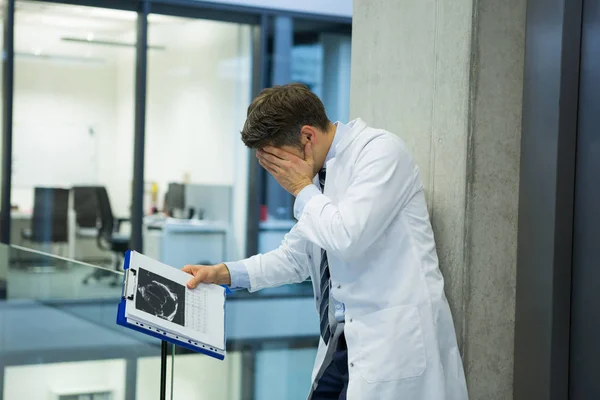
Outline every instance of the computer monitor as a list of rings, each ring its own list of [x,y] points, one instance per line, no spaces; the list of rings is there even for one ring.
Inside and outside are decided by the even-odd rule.
[[[175,210],[173,209],[181,210],[185,210],[185,185],[180,183],[169,183],[168,190],[166,198],[166,208],[169,210]]]

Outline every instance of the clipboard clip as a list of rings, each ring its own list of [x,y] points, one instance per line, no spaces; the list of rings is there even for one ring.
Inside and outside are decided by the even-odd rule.
[[[130,291],[130,277],[131,279],[131,283],[133,283],[135,278],[138,272],[134,269],[128,268],[125,272],[123,288],[122,293],[122,298],[125,299],[130,300],[134,300],[134,296],[133,292]]]

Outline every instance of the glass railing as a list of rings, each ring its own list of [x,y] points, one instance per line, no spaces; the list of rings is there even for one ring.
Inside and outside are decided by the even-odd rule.
[[[121,294],[122,273],[108,269],[17,247],[0,245],[0,400],[122,400],[152,400],[160,398],[160,341],[115,324],[116,310]],[[227,355],[224,361],[170,346],[167,367],[167,398],[174,399],[246,400],[305,399],[310,386],[310,377],[318,339],[318,323],[312,299],[308,297],[248,297],[237,295],[227,301]]]
[[[0,245],[0,278],[2,290],[0,298],[0,397],[5,400],[38,399],[137,399],[139,363],[160,353],[160,341],[115,325],[115,312],[120,293],[120,274],[111,270],[20,248]]]

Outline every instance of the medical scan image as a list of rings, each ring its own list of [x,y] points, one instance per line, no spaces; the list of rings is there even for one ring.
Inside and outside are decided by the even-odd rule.
[[[184,326],[185,306],[185,287],[177,283],[146,270],[140,268],[139,271],[137,293],[135,304],[137,309],[165,320]]]

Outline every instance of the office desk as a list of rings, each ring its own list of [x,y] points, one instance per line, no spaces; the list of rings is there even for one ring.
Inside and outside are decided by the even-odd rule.
[[[226,261],[230,227],[226,223],[215,221],[167,219],[162,221],[147,220],[144,231],[144,254],[171,266],[180,268],[188,264],[214,264]]]

